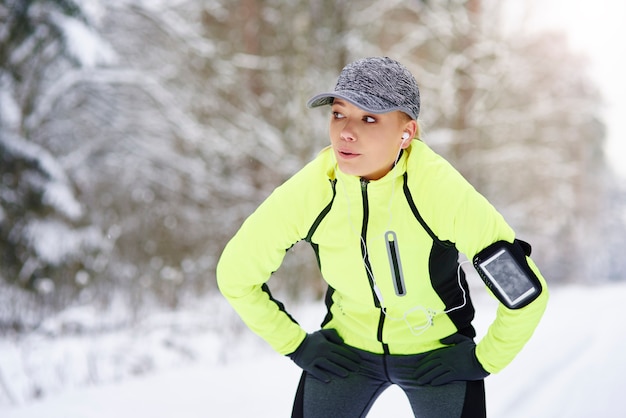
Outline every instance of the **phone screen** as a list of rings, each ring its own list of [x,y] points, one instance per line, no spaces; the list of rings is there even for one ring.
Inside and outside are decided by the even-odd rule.
[[[519,266],[509,252],[503,249],[491,257],[480,264],[480,266],[493,284],[507,300],[510,305],[514,305],[536,292],[536,288],[523,270]]]

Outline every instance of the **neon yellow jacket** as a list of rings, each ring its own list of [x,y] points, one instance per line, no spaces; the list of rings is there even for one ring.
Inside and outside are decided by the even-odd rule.
[[[287,250],[300,240],[309,241],[315,251],[321,272],[329,287],[326,296],[327,314],[321,327],[336,329],[347,344],[373,353],[416,354],[442,347],[441,339],[458,331],[473,338],[476,334],[471,324],[474,313],[463,271],[458,269],[458,251],[471,258],[482,249],[499,240],[513,241],[516,235],[503,218],[451,165],[422,142],[416,140],[406,149],[395,168],[380,180],[368,181],[342,173],[337,167],[332,150],[328,148],[272,193],[244,223],[226,247],[218,263],[217,274],[219,288],[247,325],[281,354],[293,353],[307,334],[271,294],[265,282],[280,265]],[[476,350],[477,359],[489,373],[498,372],[513,359],[532,335],[546,307],[548,296],[545,281],[532,261],[527,259],[543,285],[543,293],[525,308],[514,310],[499,305],[496,318]],[[395,259],[388,252],[389,243],[398,250],[399,258]],[[400,281],[398,271],[402,272],[404,281]]]

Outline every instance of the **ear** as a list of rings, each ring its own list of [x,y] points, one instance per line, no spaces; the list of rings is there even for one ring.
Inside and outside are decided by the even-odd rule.
[[[401,147],[402,149],[406,149],[410,145],[412,140],[415,138],[418,128],[417,121],[411,119],[405,126],[403,132],[403,138],[407,138],[402,140]]]

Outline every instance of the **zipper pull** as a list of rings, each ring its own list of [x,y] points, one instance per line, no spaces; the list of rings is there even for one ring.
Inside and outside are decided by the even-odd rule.
[[[398,242],[398,240],[395,232],[390,230],[385,233],[385,239],[391,272],[395,291],[397,296],[402,296],[406,295],[406,289],[400,257]]]

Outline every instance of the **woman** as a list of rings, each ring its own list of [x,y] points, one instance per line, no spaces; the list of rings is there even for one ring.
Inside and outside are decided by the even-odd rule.
[[[419,139],[420,98],[417,83],[409,71],[398,62],[385,57],[372,57],[352,62],[342,70],[334,91],[312,97],[308,107],[330,105],[330,147],[278,188],[249,217],[223,251],[217,270],[219,288],[250,328],[266,340],[277,352],[289,356],[303,371],[293,408],[293,417],[364,417],[380,394],[393,383],[399,386],[407,395],[416,417],[485,417],[484,377],[501,370],[515,357],[533,333],[545,309],[548,297],[545,281],[529,257],[531,247],[515,238],[515,233],[495,209],[460,174]],[[308,335],[272,296],[265,282],[280,265],[287,249],[301,239],[311,243],[328,288],[326,296],[327,313],[319,330]],[[457,259],[460,251],[473,261],[500,302],[496,318],[485,337],[476,345],[473,324],[474,311],[465,277]],[[507,299],[507,285],[498,286],[498,271],[504,271],[511,290],[530,282],[529,288]],[[520,273],[494,268],[499,253],[507,253]]]

